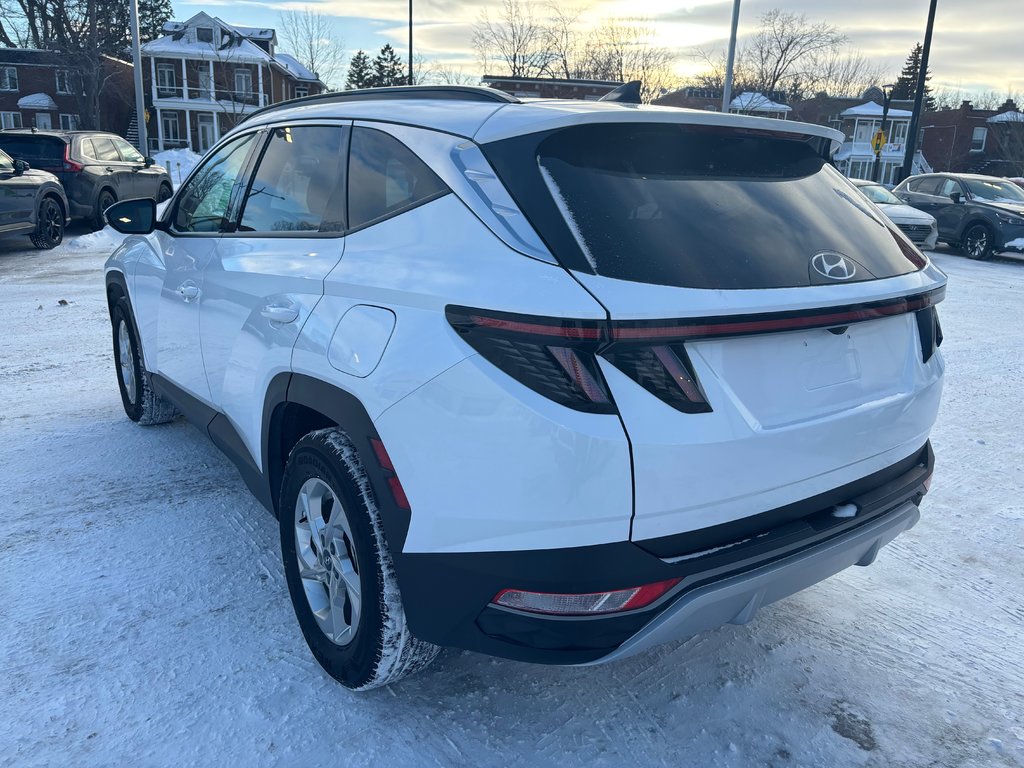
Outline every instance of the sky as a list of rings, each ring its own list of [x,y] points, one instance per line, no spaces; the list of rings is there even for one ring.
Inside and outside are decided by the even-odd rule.
[[[1024,91],[1024,6],[1023,0],[939,0],[931,56],[932,87],[955,91],[1017,93]],[[929,0],[741,0],[740,37],[755,30],[760,13],[775,7],[806,14],[811,21],[828,20],[850,39],[849,46],[886,65],[895,78],[912,46],[923,39]],[[389,41],[402,56],[407,49],[408,2],[398,0],[206,0],[174,3],[175,18],[182,21],[202,9],[228,22],[256,26],[278,26],[280,11],[312,7],[334,18],[337,34],[349,54],[358,49],[374,52]],[[694,55],[696,48],[725,49],[733,0],[591,0],[586,3],[588,20],[599,21],[604,18],[642,18],[655,32],[655,42],[679,53],[678,72],[682,77],[701,69]],[[414,0],[414,52],[477,76],[482,74],[472,49],[472,26],[483,8],[498,16],[501,0],[468,3],[439,0]]]

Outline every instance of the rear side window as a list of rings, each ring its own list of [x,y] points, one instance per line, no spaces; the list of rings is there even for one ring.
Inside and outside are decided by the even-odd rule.
[[[583,125],[484,146],[484,152],[559,261],[570,268],[628,281],[705,289],[751,289],[806,286],[824,281],[811,267],[812,256],[823,251],[838,251],[862,266],[855,280],[890,277],[919,269],[901,249],[887,222],[822,156],[821,140],[784,133],[666,124],[619,123]]]
[[[396,214],[433,199],[448,192],[447,187],[423,162],[398,140],[384,132],[362,127],[355,127],[352,132],[349,166],[349,184],[348,211],[350,228],[357,228]]]
[[[250,232],[314,232],[319,230],[338,232],[345,230],[344,197],[348,128],[340,126],[301,126],[275,129],[263,154],[244,203],[239,231]]]
[[[109,138],[97,136],[92,139],[96,160],[107,161],[120,162],[121,158],[115,145]]]
[[[81,154],[86,158],[93,159],[97,159],[96,151],[94,147],[91,139],[86,138],[81,140],[80,149]]]
[[[911,191],[920,194],[935,195],[939,194],[938,190],[943,181],[942,177],[928,177],[914,181],[909,184]]]
[[[63,140],[53,137],[25,135],[5,135],[0,132],[0,148],[14,159],[26,160],[33,168],[44,169],[62,166],[66,144]]]

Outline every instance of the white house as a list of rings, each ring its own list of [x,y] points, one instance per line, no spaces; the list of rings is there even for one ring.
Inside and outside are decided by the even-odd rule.
[[[872,142],[875,135],[882,126],[883,107],[873,100],[844,110],[840,114],[838,124],[832,124],[846,134],[846,140],[834,157],[837,168],[850,178],[872,179],[875,157]],[[904,160],[906,143],[912,111],[890,108],[886,116],[886,123],[883,130],[886,140],[882,148],[879,181],[884,184],[893,185],[897,182]],[[915,155],[912,173],[931,173],[931,168],[919,150]]]
[[[729,113],[743,114],[787,120],[789,113],[793,110],[790,106],[773,101],[762,93],[752,92],[744,92],[731,100]]]
[[[148,114],[147,131],[151,151],[182,147],[203,153],[245,116],[266,105],[323,91],[325,87],[316,74],[308,70],[293,57],[276,51],[277,37],[274,29],[237,26],[201,12],[184,22],[169,22],[163,26],[164,35],[142,46],[143,76],[146,83]]]

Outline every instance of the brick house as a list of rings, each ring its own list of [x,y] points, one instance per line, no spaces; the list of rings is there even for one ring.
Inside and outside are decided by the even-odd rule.
[[[164,36],[142,45],[143,76],[147,107],[147,132],[150,152],[183,147],[202,153],[242,119],[263,106],[298,97],[319,93],[326,89],[324,83],[290,55],[276,51],[277,37],[274,29],[241,27],[200,12],[185,22],[169,22],[163,26]]]
[[[481,84],[523,98],[541,98],[587,100],[598,100],[624,83],[616,81],[520,77],[485,75],[481,80]]]
[[[1004,176],[1024,176],[1024,117],[1013,100],[1009,99],[996,110],[976,109],[969,101],[965,101],[957,108],[925,113],[921,121],[923,137],[922,146],[927,155],[932,158],[938,170]]]
[[[73,129],[81,127],[92,127],[124,135],[130,121],[133,68],[130,63],[108,56],[101,57],[101,85],[99,97],[99,126],[86,126],[80,115],[87,114],[80,76],[59,51],[36,49],[0,48],[0,128],[36,127],[42,129]]]

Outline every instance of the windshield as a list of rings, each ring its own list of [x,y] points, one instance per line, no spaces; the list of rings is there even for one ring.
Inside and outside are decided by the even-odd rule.
[[[903,202],[891,192],[880,185],[876,184],[868,185],[857,185],[858,189],[874,203],[879,204],[903,204]]]
[[[823,158],[821,145],[796,133],[663,123],[604,123],[577,126],[484,145],[484,151],[522,209],[559,261],[569,268],[618,279],[671,286],[714,289],[780,288],[820,284],[823,280],[810,267],[810,259],[822,251],[839,252],[858,263],[856,280],[889,277],[914,271],[919,267],[901,249],[889,223]]]
[[[991,180],[963,179],[972,197],[989,202],[1006,203],[1024,203],[1024,191],[1009,181]]]

